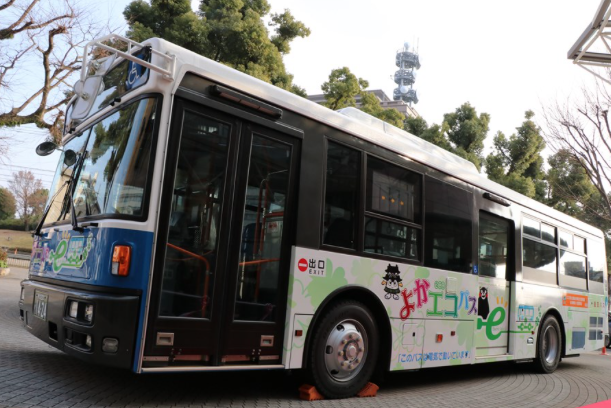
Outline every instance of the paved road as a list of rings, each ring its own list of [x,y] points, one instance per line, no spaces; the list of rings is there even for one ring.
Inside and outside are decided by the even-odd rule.
[[[579,407],[611,398],[611,357],[590,354],[563,361],[555,374],[541,375],[530,372],[527,365],[504,364],[469,367],[453,367],[390,375],[376,398],[307,402],[300,401],[297,397],[298,380],[281,372],[253,373],[222,373],[178,375],[136,375],[129,372],[103,368],[83,363],[56,350],[28,334],[21,326],[18,316],[19,281],[25,277],[25,271],[14,268],[8,277],[0,277],[0,407],[278,407],[470,407]]]

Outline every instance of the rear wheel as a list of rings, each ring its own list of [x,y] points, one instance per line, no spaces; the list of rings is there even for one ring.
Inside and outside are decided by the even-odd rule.
[[[562,342],[560,326],[555,316],[549,315],[542,322],[537,342],[537,355],[534,363],[537,370],[543,373],[551,373],[555,371],[561,359],[561,346]]]
[[[372,376],[377,360],[379,343],[376,323],[371,313],[365,305],[355,301],[343,301],[332,306],[322,319],[315,329],[308,365],[309,376],[319,392],[327,398],[345,398],[353,396],[363,388]]]

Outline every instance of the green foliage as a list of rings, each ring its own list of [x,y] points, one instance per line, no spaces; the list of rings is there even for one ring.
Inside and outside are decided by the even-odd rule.
[[[362,95],[364,91],[369,85],[368,81],[356,77],[347,66],[342,68],[334,69],[329,76],[329,80],[323,83],[321,87],[326,100],[325,106],[333,110],[336,110],[347,107],[354,107],[356,104],[356,95]]]
[[[405,121],[404,130],[416,136],[422,137],[422,136],[428,129],[428,125],[425,119],[419,116],[417,117],[408,117]]]
[[[502,132],[498,132],[494,139],[494,151],[486,159],[486,167],[488,178],[538,201],[545,202],[546,192],[545,174],[543,168],[543,159],[541,153],[546,146],[540,130],[531,119],[535,114],[530,110],[525,113],[525,120],[513,135],[508,139]]]
[[[490,115],[486,113],[478,115],[475,109],[467,102],[462,105],[453,112],[444,115],[444,119],[441,125],[433,124],[429,127],[423,118],[408,118],[405,123],[404,129],[409,132],[431,143],[470,161],[480,170],[483,160],[482,152],[483,150],[483,142],[487,135],[489,128]]]
[[[549,170],[547,174],[548,188],[548,204],[558,210],[592,225],[595,225],[604,230],[611,230],[611,222],[607,214],[601,195],[589,178],[583,167],[568,150],[563,149],[548,158]]]
[[[151,37],[160,37],[207,57],[299,95],[305,95],[305,90],[292,84],[293,76],[286,72],[282,56],[290,51],[290,44],[296,37],[307,37],[311,31],[292,16],[288,10],[280,14],[272,14],[269,25],[275,31],[271,38],[263,20],[271,10],[267,0],[202,0],[198,14],[192,11],[189,0],[152,0],[150,4],[142,0],[136,0],[129,4],[124,11],[124,15],[129,24],[128,37],[140,42]]]
[[[25,230],[23,221],[21,219],[9,218],[11,219],[0,220],[0,230],[24,231]]]
[[[9,218],[13,218],[15,214],[16,210],[16,201],[14,196],[9,190],[4,188],[0,188],[0,221]]]
[[[485,139],[489,129],[490,115],[484,112],[478,116],[475,108],[471,106],[467,101],[453,112],[444,115],[444,125],[447,125],[447,130],[444,132],[448,140],[453,146],[454,153],[474,163],[479,171],[484,159],[482,155]]]
[[[360,93],[361,99],[361,103],[360,110],[401,129],[404,127],[405,116],[397,110],[393,108],[389,109],[384,109],[381,105],[379,100],[375,94],[366,92]]]

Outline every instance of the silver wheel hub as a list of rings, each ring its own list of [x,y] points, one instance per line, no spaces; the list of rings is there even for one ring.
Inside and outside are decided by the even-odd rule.
[[[335,326],[329,334],[325,344],[325,364],[328,374],[336,380],[341,381],[348,381],[358,374],[362,368],[367,355],[367,336],[362,325],[358,322],[353,320],[345,320]]]

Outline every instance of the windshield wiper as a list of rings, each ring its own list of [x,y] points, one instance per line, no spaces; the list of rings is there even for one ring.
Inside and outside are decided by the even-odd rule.
[[[71,224],[74,231],[83,232],[84,228],[80,227],[76,218],[76,214],[75,210],[73,197],[76,189],[76,180],[78,179],[77,174],[80,174],[80,169],[84,161],[87,151],[84,151],[79,158],[74,168],[70,177],[62,186],[58,191],[51,199],[33,235],[42,236],[41,230],[45,220],[56,197],[63,189],[66,185],[70,184],[70,194],[68,198],[70,202],[71,216]],[[64,211],[62,208],[62,214]]]
[[[64,183],[57,192],[49,201],[49,203],[42,216],[40,222],[39,222],[33,235],[38,236],[42,236],[41,230],[45,220],[55,199],[59,194],[66,186],[70,181],[71,180],[66,180]]]
[[[73,171],[71,181],[70,203],[71,209],[71,224],[74,231],[80,232],[84,232],[84,228],[80,227],[77,220],[75,208],[74,203],[74,196],[76,189],[76,183],[80,174],[81,168],[84,162],[84,160],[87,154],[87,150],[84,150],[78,160]]]

